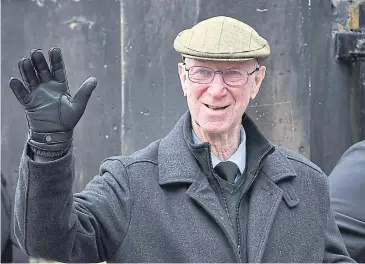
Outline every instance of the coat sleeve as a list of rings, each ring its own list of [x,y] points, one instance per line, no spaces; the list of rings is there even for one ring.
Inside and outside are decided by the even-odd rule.
[[[364,208],[365,194],[365,140],[354,145],[346,151],[329,176],[329,182],[331,205],[334,211],[335,219],[344,240],[350,256],[358,262],[365,262],[365,206]]]
[[[131,199],[127,172],[120,160],[111,158],[104,161],[101,166],[99,175],[89,182],[83,191],[77,194],[72,195],[72,187],[74,176],[74,158],[71,151],[60,159],[45,163],[36,163],[27,156],[25,150],[21,159],[20,170],[16,191],[14,214],[15,235],[23,251],[30,256],[63,262],[99,262],[106,261],[112,257],[122,243],[127,232],[131,215]]]

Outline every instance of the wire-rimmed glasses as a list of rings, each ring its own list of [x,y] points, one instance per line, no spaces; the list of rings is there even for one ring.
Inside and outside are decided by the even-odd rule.
[[[212,68],[200,66],[193,66],[187,69],[187,66],[184,62],[185,69],[188,73],[189,80],[195,83],[203,84],[207,84],[211,82],[214,78],[216,74],[221,74],[222,77],[225,84],[234,87],[238,87],[242,86],[246,84],[248,80],[248,76],[252,75],[255,72],[259,70],[258,66],[251,72],[244,70],[230,69],[226,69],[222,71],[216,71]]]

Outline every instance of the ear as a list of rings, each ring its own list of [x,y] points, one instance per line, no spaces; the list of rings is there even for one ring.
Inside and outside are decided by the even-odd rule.
[[[252,100],[255,99],[255,98],[258,93],[261,86],[263,80],[265,76],[266,70],[266,66],[260,66],[259,70],[258,71],[255,75],[255,77],[251,92],[250,97]]]
[[[185,97],[187,94],[187,90],[186,86],[187,78],[187,72],[186,72],[184,64],[180,62],[179,64],[178,62],[178,72],[180,79],[181,84],[184,95]]]

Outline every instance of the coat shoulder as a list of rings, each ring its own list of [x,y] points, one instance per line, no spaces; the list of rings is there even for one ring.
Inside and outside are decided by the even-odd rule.
[[[323,172],[321,168],[311,161],[302,155],[291,150],[281,147],[277,147],[276,149],[282,157],[282,158],[286,160],[287,172],[291,174],[296,176],[291,183],[296,192],[302,199],[306,199],[309,197],[317,197],[318,201],[323,201],[322,205],[328,204],[328,179],[327,175]],[[324,211],[327,208],[322,207]]]
[[[107,158],[102,162],[113,161],[111,160],[116,160],[120,162],[126,167],[128,167],[134,164],[139,163],[150,163],[157,164],[158,156],[158,151],[160,140],[156,140],[147,146],[135,152],[130,155],[124,155],[112,156]]]
[[[160,140],[156,140],[147,146],[135,152],[130,155],[121,155],[111,156],[103,160],[100,169],[100,173],[102,174],[107,171],[111,172],[115,172],[117,175],[124,171],[128,170],[131,166],[136,165],[145,165],[149,164],[156,165],[158,164],[158,151]]]
[[[297,172],[303,170],[311,171],[312,173],[324,175],[324,173],[320,167],[302,155],[284,147],[276,146],[276,150],[280,152],[291,164]]]

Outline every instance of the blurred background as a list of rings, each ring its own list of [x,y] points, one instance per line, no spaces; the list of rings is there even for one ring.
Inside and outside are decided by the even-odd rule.
[[[74,132],[74,149],[76,157],[76,179],[74,183],[74,192],[80,191],[98,173],[100,162],[109,156],[130,154],[167,134],[187,108],[178,77],[177,64],[182,58],[173,50],[173,40],[179,32],[206,18],[219,15],[231,16],[252,25],[271,44],[272,56],[263,63],[267,66],[267,74],[258,97],[251,103],[248,112],[269,139],[276,144],[289,148],[309,158],[329,174],[348,146],[364,138],[364,74],[362,61],[341,61],[336,58],[335,33],[357,30],[359,26],[359,4],[363,1],[338,0],[115,0],[1,0],[1,170],[7,183],[6,188],[12,200],[18,175],[19,160],[27,137],[27,125],[23,110],[8,86],[9,77],[19,77],[17,63],[24,56],[28,56],[32,48],[41,48],[45,53],[53,46],[61,47],[63,54],[72,95],[87,77],[94,76],[98,79],[98,86],[91,97],[85,113]],[[15,247],[13,254],[13,262],[27,262],[27,258]]]

